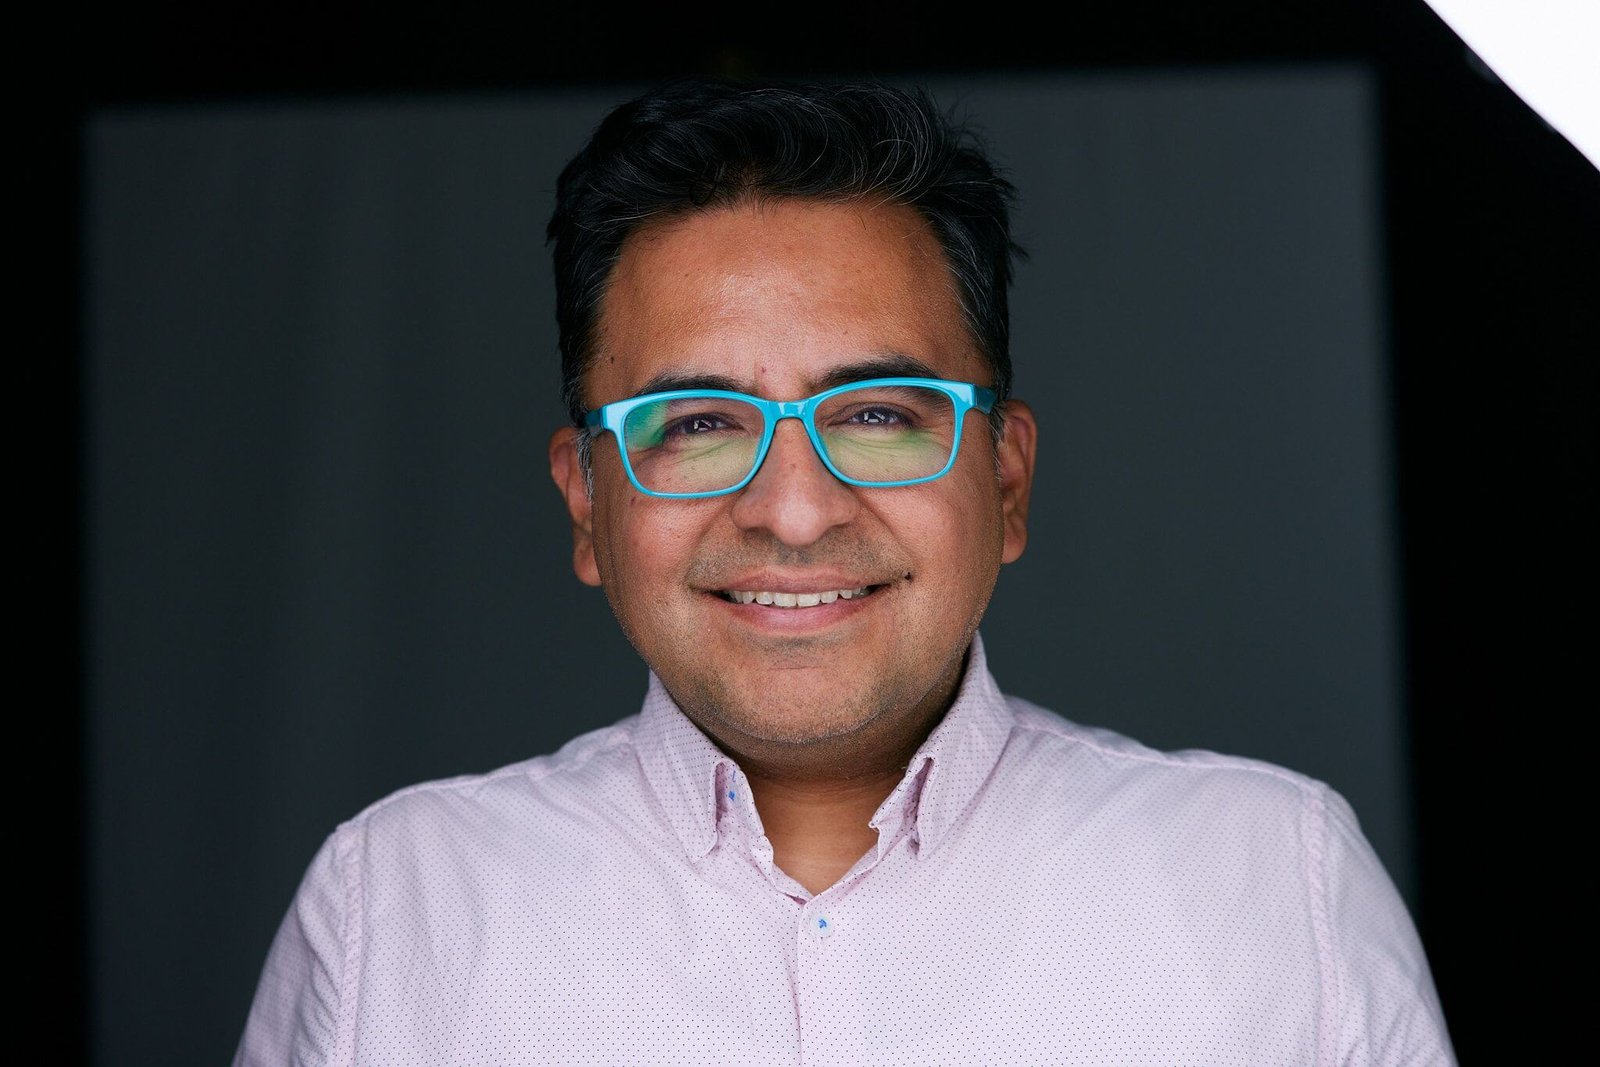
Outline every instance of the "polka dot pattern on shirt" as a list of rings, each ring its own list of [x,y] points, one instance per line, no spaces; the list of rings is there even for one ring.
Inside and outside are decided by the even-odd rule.
[[[958,698],[872,819],[879,841],[834,885],[814,896],[776,865],[744,773],[683,715],[654,677],[640,715],[574,740],[557,753],[483,775],[417,786],[386,799],[337,829],[314,861],[270,954],[237,1061],[240,1065],[461,1064],[1426,1064],[1452,1062],[1431,982],[1409,918],[1343,800],[1319,783],[1263,763],[1200,752],[1159,753],[1107,731],[1084,728],[998,691],[976,640]]]

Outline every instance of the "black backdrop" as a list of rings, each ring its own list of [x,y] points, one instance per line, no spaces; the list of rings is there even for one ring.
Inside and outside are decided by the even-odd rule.
[[[1468,1063],[1535,1051],[1540,1036],[1526,1024],[1550,1013],[1537,980],[1543,952],[1572,938],[1569,920],[1578,902],[1561,848],[1582,771],[1561,759],[1592,694],[1584,689],[1593,628],[1584,621],[1593,591],[1585,508],[1593,504],[1593,370],[1598,185],[1594,171],[1496,81],[1477,72],[1461,46],[1420,3],[1295,6],[1236,3],[1169,11],[1140,3],[1079,20],[1070,34],[982,31],[932,22],[905,4],[853,15],[848,34],[823,17],[829,40],[743,35],[735,28],[654,33],[650,48],[608,40],[604,20],[567,16],[564,24],[421,26],[365,13],[280,10],[208,25],[185,8],[106,28],[120,47],[88,68],[76,95],[78,120],[123,103],[314,94],[642,81],[682,72],[909,74],[1353,60],[1376,70],[1382,143],[1384,280],[1402,562],[1404,693],[1410,731],[1420,872],[1418,916],[1459,1050]],[[85,989],[89,943],[56,952],[68,989]],[[69,723],[68,750],[81,750],[81,731]],[[74,419],[67,425],[69,454],[79,454]],[[83,897],[69,876],[69,906]]]

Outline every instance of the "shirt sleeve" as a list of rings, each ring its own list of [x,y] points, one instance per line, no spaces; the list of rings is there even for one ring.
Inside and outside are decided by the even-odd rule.
[[[310,865],[269,951],[233,1067],[324,1067],[336,1061],[343,1012],[351,1001],[347,988],[355,979],[354,959],[349,947],[354,944],[356,882],[349,827],[343,827],[325,841]]]
[[[1325,790],[1327,939],[1332,960],[1333,996],[1337,998],[1330,1034],[1337,1041],[1333,1062],[1345,1067],[1420,1067],[1456,1063],[1425,954],[1404,903],[1363,833],[1349,804],[1336,791]]]

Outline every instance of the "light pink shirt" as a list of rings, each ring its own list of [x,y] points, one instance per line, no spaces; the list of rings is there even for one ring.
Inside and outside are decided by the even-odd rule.
[[[1150,1064],[1154,1065],[1447,1064],[1454,1061],[1426,963],[1408,915],[1344,801],[1323,784],[1267,764],[1203,752],[1159,753],[1108,731],[1082,727],[999,691],[976,641],[958,698],[871,821],[879,841],[837,884],[814,896],[776,866],[743,772],[685,717],[653,676],[641,714],[575,739],[558,752],[494,772],[404,789],[339,827],[316,856],[271,949],[236,1061],[237,1065],[586,1064]]]

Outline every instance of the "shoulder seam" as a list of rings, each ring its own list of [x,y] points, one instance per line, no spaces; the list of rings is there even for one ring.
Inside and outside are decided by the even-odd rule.
[[[1302,832],[1304,839],[1305,872],[1313,938],[1317,954],[1319,975],[1319,1007],[1317,1033],[1317,1064],[1337,1063],[1341,990],[1336,945],[1329,919],[1327,860],[1327,786],[1323,785],[1318,789],[1306,791],[1302,809]]]
[[[1172,767],[1201,767],[1209,769],[1251,772],[1279,779],[1293,786],[1302,794],[1313,793],[1326,786],[1316,780],[1266,762],[1240,757],[1232,757],[1219,753],[1208,753],[1209,759],[1201,758],[1182,760],[1174,759],[1171,754],[1155,750],[1144,752],[1132,752],[1113,749],[1081,733],[1046,722],[1025,722],[1019,715],[1015,721],[1016,728],[1048,734],[1085,747],[1108,757],[1151,763]]]
[[[559,752],[526,760],[480,774],[459,776],[422,782],[398,790],[374,802],[348,820],[344,825],[364,823],[372,816],[394,803],[419,793],[434,793],[489,784],[504,778],[523,776],[536,783],[560,773],[580,769],[596,756],[632,740],[632,731],[619,725],[602,729],[614,731],[611,737],[589,747],[570,761],[546,766],[537,775],[530,772],[529,765],[541,759],[550,759]]]
[[[361,942],[363,933],[364,905],[362,870],[364,827],[351,826],[336,831],[334,858],[338,866],[344,896],[341,921],[344,955],[341,965],[336,1038],[330,1062],[335,1065],[352,1064],[355,1056],[355,1032],[361,980]]]

